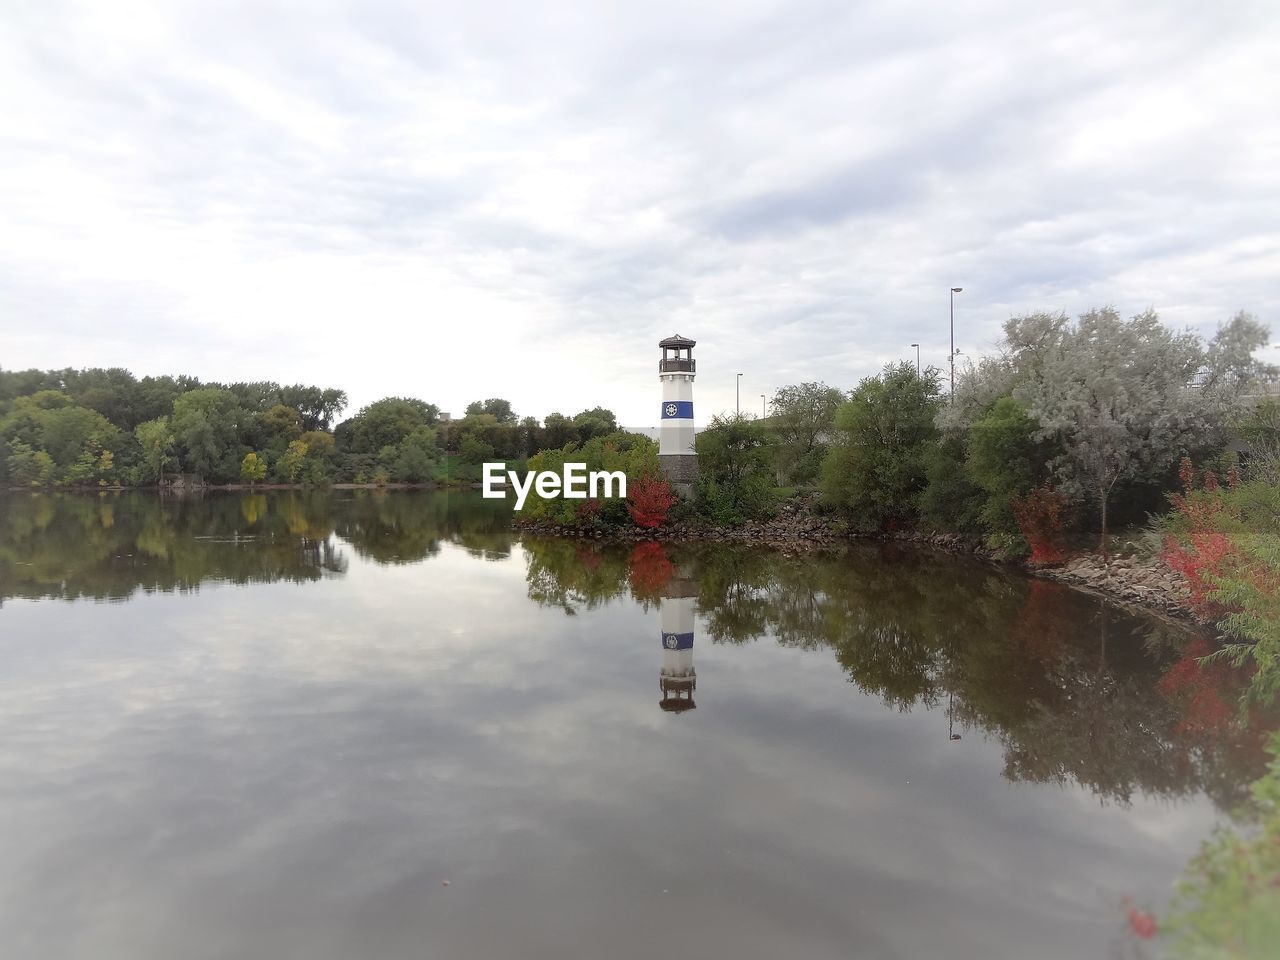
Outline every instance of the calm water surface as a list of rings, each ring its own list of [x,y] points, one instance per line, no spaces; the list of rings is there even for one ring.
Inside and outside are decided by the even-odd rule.
[[[0,940],[5,958],[593,958],[1104,957],[1126,948],[1121,896],[1159,907],[1189,855],[1264,766],[1258,739],[1225,734],[1203,692],[1180,689],[1179,629],[1117,611],[1084,594],[950,558],[872,546],[829,558],[796,558],[749,549],[605,548],[576,541],[515,540],[503,505],[468,494],[334,492],[163,499],[142,495],[0,497]]]

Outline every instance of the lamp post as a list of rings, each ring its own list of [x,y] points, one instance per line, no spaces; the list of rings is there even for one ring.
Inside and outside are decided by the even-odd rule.
[[[921,372],[920,365],[920,343],[913,343],[910,345],[916,349],[917,357],[917,375],[919,378]]]
[[[735,403],[735,410],[736,414],[740,415],[740,379],[744,374],[740,372],[736,374],[735,383],[735,392],[736,396]]]
[[[950,402],[954,403],[954,365],[955,351],[954,328],[954,295],[962,291],[963,287],[950,287],[950,339],[951,343],[950,366]]]

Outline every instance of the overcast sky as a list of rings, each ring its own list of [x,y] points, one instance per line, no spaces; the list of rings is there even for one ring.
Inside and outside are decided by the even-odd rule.
[[[347,389],[354,408],[387,394],[417,395],[456,413],[472,398],[507,396],[523,415],[604,405],[637,427],[657,420],[656,341],[677,331],[698,341],[697,420],[734,406],[734,374],[743,371],[743,408],[783,384],[818,378],[846,388],[922,342],[924,363],[946,364],[949,286],[956,285],[957,346],[970,355],[989,349],[1010,314],[1111,304],[1129,314],[1153,305],[1170,325],[1208,332],[1241,308],[1276,328],[1280,297],[1280,3],[1261,2],[881,3],[820,2],[430,3],[86,3],[4,0],[0,35],[0,366],[123,366],[142,374],[189,372],[204,379],[300,381]]]

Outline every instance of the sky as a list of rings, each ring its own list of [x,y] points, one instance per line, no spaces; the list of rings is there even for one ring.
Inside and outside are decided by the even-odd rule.
[[[698,341],[697,420],[734,409],[737,372],[745,411],[782,385],[816,379],[845,388],[899,359],[946,367],[950,287],[955,286],[956,346],[969,358],[993,350],[1008,316],[1110,305],[1129,315],[1153,306],[1170,326],[1208,334],[1242,308],[1277,330],[1280,294],[1280,3],[1263,2],[873,3],[821,0],[611,3],[75,3],[5,0],[0,30],[0,368],[124,366],[139,374],[188,373],[209,381],[272,380],[345,388],[354,410],[384,395],[418,396],[458,415],[469,401],[501,395],[525,416],[609,406],[627,426],[658,420],[657,340],[677,332]]]

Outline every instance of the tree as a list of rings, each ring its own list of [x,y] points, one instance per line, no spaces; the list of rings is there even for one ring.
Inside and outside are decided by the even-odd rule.
[[[424,483],[434,480],[437,476],[439,459],[441,452],[437,442],[436,431],[426,426],[416,429],[400,443],[396,449],[391,474],[397,482]]]
[[[334,434],[342,451],[349,453],[376,453],[387,446],[397,446],[417,428],[431,425],[438,421],[439,410],[435,406],[414,398],[387,397],[362,408],[355,417],[340,424]]]
[[[484,414],[492,415],[499,424],[516,423],[518,418],[509,401],[501,398],[491,398],[483,401],[476,401],[468,404],[465,410],[465,416]]]
[[[610,435],[618,430],[616,418],[613,412],[605,408],[598,407],[582,411],[573,418],[573,426],[578,442],[584,443],[596,437]]]
[[[918,374],[913,364],[888,365],[880,376],[864,379],[838,411],[835,422],[837,439],[831,446],[822,468],[822,489],[826,501],[850,517],[855,524],[865,528],[875,528],[910,520],[917,515],[919,498],[926,485],[926,460],[936,441],[935,415],[939,406],[940,382],[937,371],[930,369]]]
[[[67,406],[45,411],[40,417],[42,425],[41,446],[61,469],[67,469],[86,455],[95,458],[100,455],[101,451],[115,445],[119,438],[119,431],[104,417],[96,411],[77,406]]]
[[[241,477],[252,485],[264,479],[267,472],[267,464],[256,452],[250,451],[244,457],[241,464]]]
[[[135,429],[134,433],[142,452],[142,457],[147,471],[147,475],[155,479],[157,483],[163,480],[165,467],[171,462],[171,455],[175,441],[167,419],[163,417],[141,423]]]
[[[699,470],[695,501],[700,511],[721,523],[733,523],[770,512],[773,505],[772,480],[772,438],[760,421],[741,414],[714,417],[708,427],[697,435],[695,441]]]
[[[571,419],[557,412],[553,412],[544,419],[543,444],[546,449],[558,449],[575,440],[575,429]]]
[[[518,439],[522,454],[526,457],[532,456],[541,448],[542,430],[535,418],[531,417],[525,417],[519,422],[518,431]]]
[[[794,482],[808,482],[815,478],[820,468],[822,456],[825,452],[824,436],[828,439],[833,430],[836,412],[846,398],[844,392],[820,382],[807,382],[781,388],[775,393],[772,403],[773,415],[770,422],[779,440],[776,450],[778,469]]]
[[[335,389],[326,389],[298,384],[278,389],[279,402],[298,411],[302,420],[302,426],[305,431],[327,431],[332,421],[347,405],[347,396],[344,391]]]
[[[332,479],[332,461],[335,444],[333,435],[320,431],[311,431],[290,442],[284,454],[277,463],[277,475],[289,482],[302,482],[309,485],[325,484]]]
[[[1275,485],[1280,485],[1280,401],[1269,399],[1260,403],[1239,421],[1236,428],[1245,445],[1245,469],[1250,480],[1259,480]]]
[[[29,445],[19,441],[8,444],[10,452],[7,461],[7,469],[9,481],[18,486],[48,486],[54,479],[55,465],[51,457],[43,450],[36,451]]]
[[[182,452],[182,462],[187,470],[201,477],[212,476],[218,479],[228,479],[234,475],[234,465],[239,459],[238,431],[242,415],[240,404],[232,392],[224,388],[206,387],[184,393],[175,402],[171,423],[174,437]]]
[[[988,495],[980,517],[988,529],[1000,533],[1012,533],[1019,529],[1012,507],[1014,499],[1028,493],[1037,484],[1045,479],[1046,464],[1054,453],[1048,443],[1036,439],[1038,425],[1013,397],[1005,396],[998,399],[984,415],[973,423],[969,431],[966,465],[970,478]]]
[[[1153,480],[1165,474],[1183,453],[1219,441],[1227,416],[1217,386],[1230,378],[1231,363],[1224,363],[1214,377],[1212,392],[1195,382],[1206,366],[1206,354],[1198,338],[1191,333],[1176,334],[1160,324],[1157,314],[1149,310],[1125,322],[1113,308],[1089,310],[1075,325],[1062,331],[1060,342],[1048,350],[1035,374],[1013,391],[1039,425],[1037,438],[1057,443],[1063,451],[1054,464],[1064,492],[1080,494],[1096,503],[1100,519],[1100,550],[1107,552],[1108,503],[1119,480]],[[1231,341],[1244,329],[1238,326],[1225,337]]]

